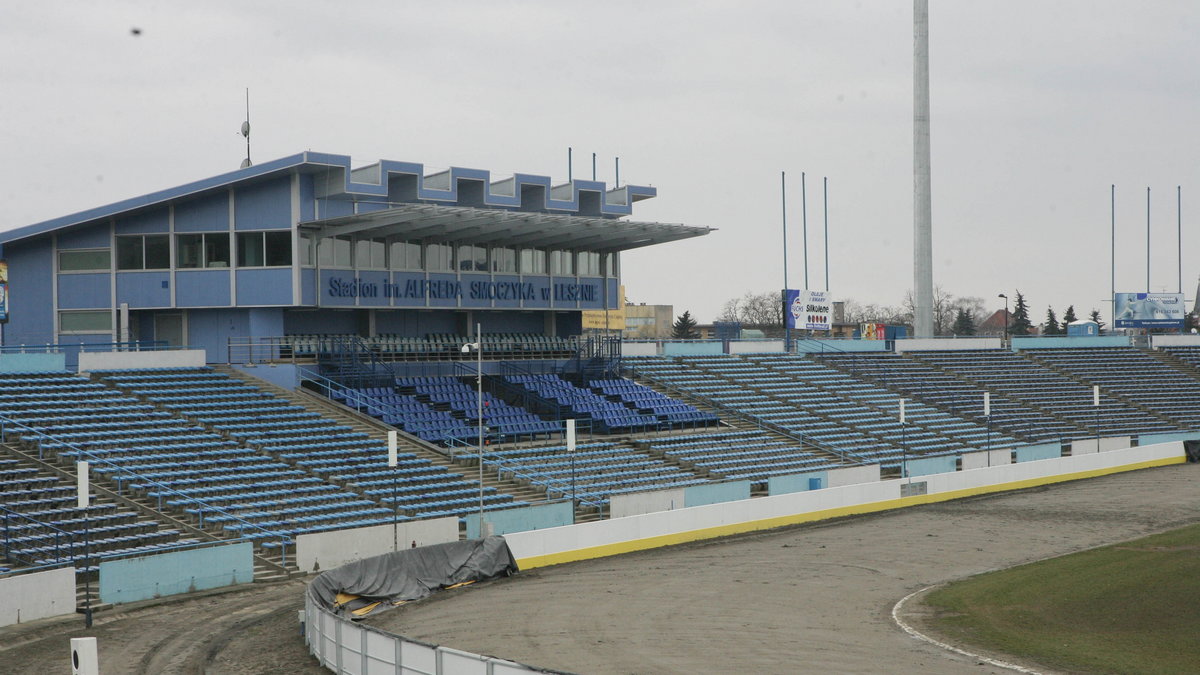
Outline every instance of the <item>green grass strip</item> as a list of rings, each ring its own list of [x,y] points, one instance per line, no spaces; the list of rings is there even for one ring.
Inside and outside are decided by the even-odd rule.
[[[924,602],[936,612],[933,627],[953,642],[970,644],[1039,662],[1053,668],[1093,673],[1152,674],[1200,672],[1200,524],[1157,535],[969,578],[930,593]]]

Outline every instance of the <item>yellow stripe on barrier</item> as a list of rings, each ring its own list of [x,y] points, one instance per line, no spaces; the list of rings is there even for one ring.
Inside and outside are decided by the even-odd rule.
[[[601,545],[549,554],[521,558],[517,560],[520,569],[524,570],[657,548],[673,545],[854,515],[859,515],[992,493],[1024,489],[1057,483],[1084,479],[1137,470],[1186,463],[1186,456],[1181,456],[1145,461],[1132,464],[1036,478],[925,495],[907,497],[718,526]]]

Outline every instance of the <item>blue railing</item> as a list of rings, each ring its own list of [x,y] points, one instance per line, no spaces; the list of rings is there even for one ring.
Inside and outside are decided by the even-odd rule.
[[[143,486],[150,486],[156,494],[158,511],[162,511],[164,496],[178,496],[196,509],[200,528],[204,527],[204,515],[218,515],[225,519],[243,525],[238,538],[247,539],[279,540],[282,564],[286,567],[286,546],[293,544],[287,533],[270,530],[159,482],[141,477],[117,464],[97,455],[90,451],[1,415],[0,416],[0,442],[4,442],[9,433],[15,433],[23,440],[30,440],[27,435],[36,441],[39,461],[44,459],[43,442],[50,442],[60,444],[86,459],[90,464],[110,469],[113,476],[120,476],[123,480],[118,483],[117,494],[121,494],[124,480],[129,480]],[[255,534],[247,535],[248,531]]]

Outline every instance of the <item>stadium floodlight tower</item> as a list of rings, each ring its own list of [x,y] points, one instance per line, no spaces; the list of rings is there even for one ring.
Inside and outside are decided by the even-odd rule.
[[[932,337],[934,333],[931,204],[929,65],[928,44],[928,0],[914,0],[914,260],[914,337]]]

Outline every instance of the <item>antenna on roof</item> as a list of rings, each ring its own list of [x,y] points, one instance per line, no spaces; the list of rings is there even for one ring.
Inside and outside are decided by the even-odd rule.
[[[241,126],[240,133],[246,138],[246,157],[242,162],[240,168],[244,169],[253,165],[250,156],[250,125],[249,118],[250,114],[249,99],[249,91],[246,87],[246,118]]]

